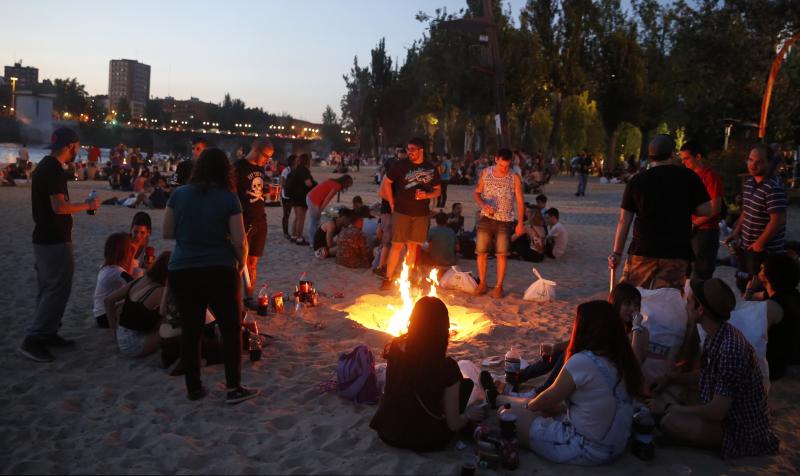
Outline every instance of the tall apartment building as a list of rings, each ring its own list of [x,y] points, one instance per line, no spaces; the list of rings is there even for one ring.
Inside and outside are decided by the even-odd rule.
[[[109,100],[112,110],[116,109],[121,99],[126,99],[130,105],[132,117],[140,117],[144,115],[146,103],[149,97],[150,83],[150,66],[134,60],[120,59],[110,61],[109,70]]]
[[[27,66],[22,66],[22,62],[18,62],[11,66],[4,66],[4,77],[6,82],[10,84],[12,76],[13,77],[17,78],[16,85],[16,89],[22,91],[32,91],[34,87],[38,84],[38,68]]]

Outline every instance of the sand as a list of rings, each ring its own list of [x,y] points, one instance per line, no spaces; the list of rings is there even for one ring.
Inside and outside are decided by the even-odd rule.
[[[78,340],[77,350],[56,351],[57,361],[44,365],[24,359],[16,351],[32,313],[36,288],[31,241],[30,186],[0,189],[0,219],[4,246],[0,250],[0,307],[3,322],[0,388],[0,471],[6,473],[284,473],[456,474],[470,449],[421,454],[389,448],[367,427],[376,407],[356,405],[319,390],[317,385],[334,377],[337,356],[364,342],[378,355],[390,336],[352,323],[341,311],[363,294],[377,294],[378,279],[367,270],[350,270],[313,257],[308,249],[291,244],[281,236],[279,208],[268,209],[270,232],[265,259],[259,264],[259,283],[267,280],[272,290],[290,291],[303,271],[307,271],[323,296],[321,307],[269,317],[261,329],[272,336],[260,362],[243,361],[243,382],[262,391],[261,397],[231,408],[223,403],[224,374],[221,365],[202,369],[210,394],[203,402],[188,402],[182,377],[167,377],[157,356],[134,360],[120,356],[113,346],[109,331],[95,328],[91,317],[92,297],[106,235],[127,229],[135,210],[105,206],[93,217],[77,213],[73,233],[77,268],[61,334]],[[449,351],[453,358],[479,360],[504,353],[512,344],[532,359],[538,352],[538,343],[568,339],[575,305],[593,298],[604,298],[608,289],[607,261],[623,187],[590,181],[586,198],[574,197],[575,179],[560,177],[546,189],[550,205],[559,209],[571,239],[565,258],[536,265],[544,277],[558,282],[557,300],[544,305],[522,301],[522,294],[533,279],[530,262],[510,261],[506,288],[509,295],[501,301],[445,292],[447,302],[482,310],[493,323],[493,328],[466,341],[452,343]],[[786,378],[772,386],[770,405],[775,429],[783,444],[780,456],[723,462],[712,452],[660,446],[654,460],[645,464],[630,454],[601,469],[553,465],[524,450],[519,474],[611,473],[688,474],[757,473],[796,473],[800,463],[800,452],[795,437],[800,427],[800,413],[794,401],[800,392],[800,373],[795,367]],[[354,187],[341,197],[346,204],[357,193],[369,203],[377,199],[371,168],[362,168]],[[462,201],[470,228],[475,209],[469,186],[450,186],[448,202]],[[103,200],[113,194],[102,183],[70,183],[71,194],[76,201],[97,186]],[[151,211],[154,225],[152,244],[160,251],[173,245],[160,239],[163,211]],[[789,237],[799,237],[800,213],[795,206],[789,212]],[[721,267],[717,274],[731,282],[733,269]],[[475,261],[461,260],[461,268],[475,271]],[[330,175],[325,168],[311,170],[317,179]],[[494,263],[489,263],[489,284],[494,282]]]

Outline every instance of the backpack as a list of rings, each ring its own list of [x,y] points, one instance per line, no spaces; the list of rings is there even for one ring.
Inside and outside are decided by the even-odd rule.
[[[360,344],[352,352],[340,355],[337,365],[337,392],[339,396],[357,403],[374,404],[378,402],[380,396],[377,387],[377,379],[375,371],[375,360],[372,352],[365,344]]]

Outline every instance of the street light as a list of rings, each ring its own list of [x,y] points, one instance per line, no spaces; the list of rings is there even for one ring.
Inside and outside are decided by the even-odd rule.
[[[11,112],[14,113],[14,112],[16,108],[15,101],[15,97],[16,83],[18,79],[19,78],[11,76],[10,79],[12,83],[12,95]]]

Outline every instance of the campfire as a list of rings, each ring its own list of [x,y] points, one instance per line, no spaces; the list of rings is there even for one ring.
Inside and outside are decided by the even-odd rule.
[[[431,271],[422,288],[414,287],[409,279],[410,267],[404,261],[400,277],[396,282],[399,287],[399,296],[384,296],[372,294],[359,297],[355,303],[343,310],[348,314],[348,318],[359,323],[365,327],[398,336],[407,331],[410,315],[417,300],[424,296],[438,297],[444,301],[449,310],[451,340],[465,340],[489,329],[491,324],[481,311],[466,308],[448,303],[438,293],[439,287],[436,268]]]

